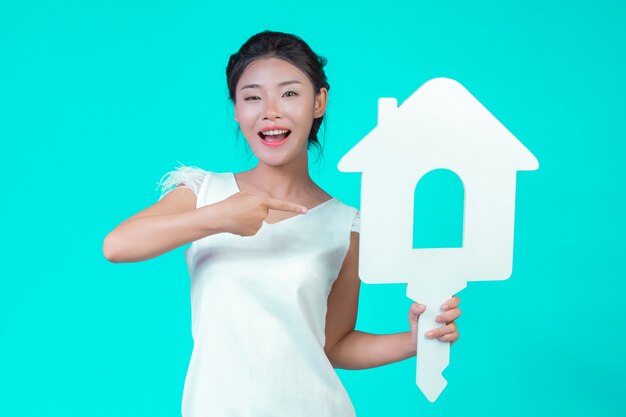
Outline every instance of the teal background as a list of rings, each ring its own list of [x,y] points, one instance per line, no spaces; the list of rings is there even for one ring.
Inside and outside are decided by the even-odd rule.
[[[229,56],[251,35],[265,28],[297,33],[328,60],[327,72],[331,86],[323,160],[311,167],[312,176],[330,193],[357,207],[359,203],[359,175],[337,172],[337,160],[375,125],[377,99],[382,96],[404,99],[429,78],[444,76],[458,80],[539,158],[539,171],[518,173],[514,272],[507,282],[472,282],[461,293],[460,340],[452,346],[447,387],[435,404],[429,403],[414,384],[415,358],[371,370],[338,371],[360,416],[461,416],[626,415],[623,296],[625,288],[624,248],[624,127],[626,4],[618,1],[431,2],[415,1],[378,3],[323,1],[303,3],[282,1],[194,2],[156,1],[58,2],[1,0],[0,5],[0,150],[2,158],[0,297],[0,415],[4,417],[49,416],[179,416],[184,378],[191,348],[188,275],[181,248],[146,262],[111,265],[101,253],[103,238],[121,221],[158,200],[156,182],[179,162],[216,171],[241,170],[252,164],[233,122],[223,73]],[[405,285],[363,285],[357,329],[374,333],[408,331]]]

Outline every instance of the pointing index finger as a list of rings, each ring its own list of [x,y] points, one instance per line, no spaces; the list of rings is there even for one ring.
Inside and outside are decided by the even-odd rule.
[[[271,198],[266,198],[262,201],[267,208],[272,209],[284,211],[288,211],[302,214],[307,212],[307,208],[301,205],[282,200]]]

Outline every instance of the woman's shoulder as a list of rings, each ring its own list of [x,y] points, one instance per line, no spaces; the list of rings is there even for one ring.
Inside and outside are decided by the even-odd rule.
[[[335,203],[337,208],[346,216],[347,220],[351,225],[351,231],[356,232],[360,232],[360,212],[357,208],[347,204],[337,197],[333,197],[332,199]]]
[[[341,207],[346,210],[351,211],[358,212],[358,210],[357,208],[346,203],[340,198],[338,197],[332,197],[333,200]]]
[[[184,165],[179,161],[177,161],[180,165],[165,173],[157,183],[157,189],[161,189],[161,195],[159,200],[163,198],[169,192],[178,187],[190,188],[197,196],[204,182],[211,178],[211,176],[223,174],[207,170],[201,167]]]

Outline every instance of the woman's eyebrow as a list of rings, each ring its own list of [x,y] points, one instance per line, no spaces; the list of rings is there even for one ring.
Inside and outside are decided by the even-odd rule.
[[[287,80],[289,81],[284,81],[278,84],[278,86],[284,86],[292,84],[303,84],[299,81],[295,80]],[[246,84],[240,88],[240,90],[257,88],[261,88],[259,84]]]

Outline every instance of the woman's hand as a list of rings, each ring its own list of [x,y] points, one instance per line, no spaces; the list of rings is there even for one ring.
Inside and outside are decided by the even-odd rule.
[[[426,337],[431,338],[436,338],[441,341],[453,343],[459,339],[459,333],[455,321],[461,315],[461,311],[458,307],[460,300],[458,297],[454,296],[441,306],[442,313],[438,315],[436,320],[443,325],[437,329],[432,330],[426,333]],[[417,344],[417,329],[419,317],[426,309],[425,305],[418,303],[413,303],[410,308],[409,315],[409,319],[411,330],[411,337],[412,343]]]
[[[241,236],[250,236],[255,235],[262,226],[264,220],[268,215],[270,209],[294,212],[300,214],[306,213],[307,208],[301,205],[277,199],[266,197],[260,197],[244,192],[240,191],[223,200],[216,204],[219,209],[219,214],[220,230]]]

